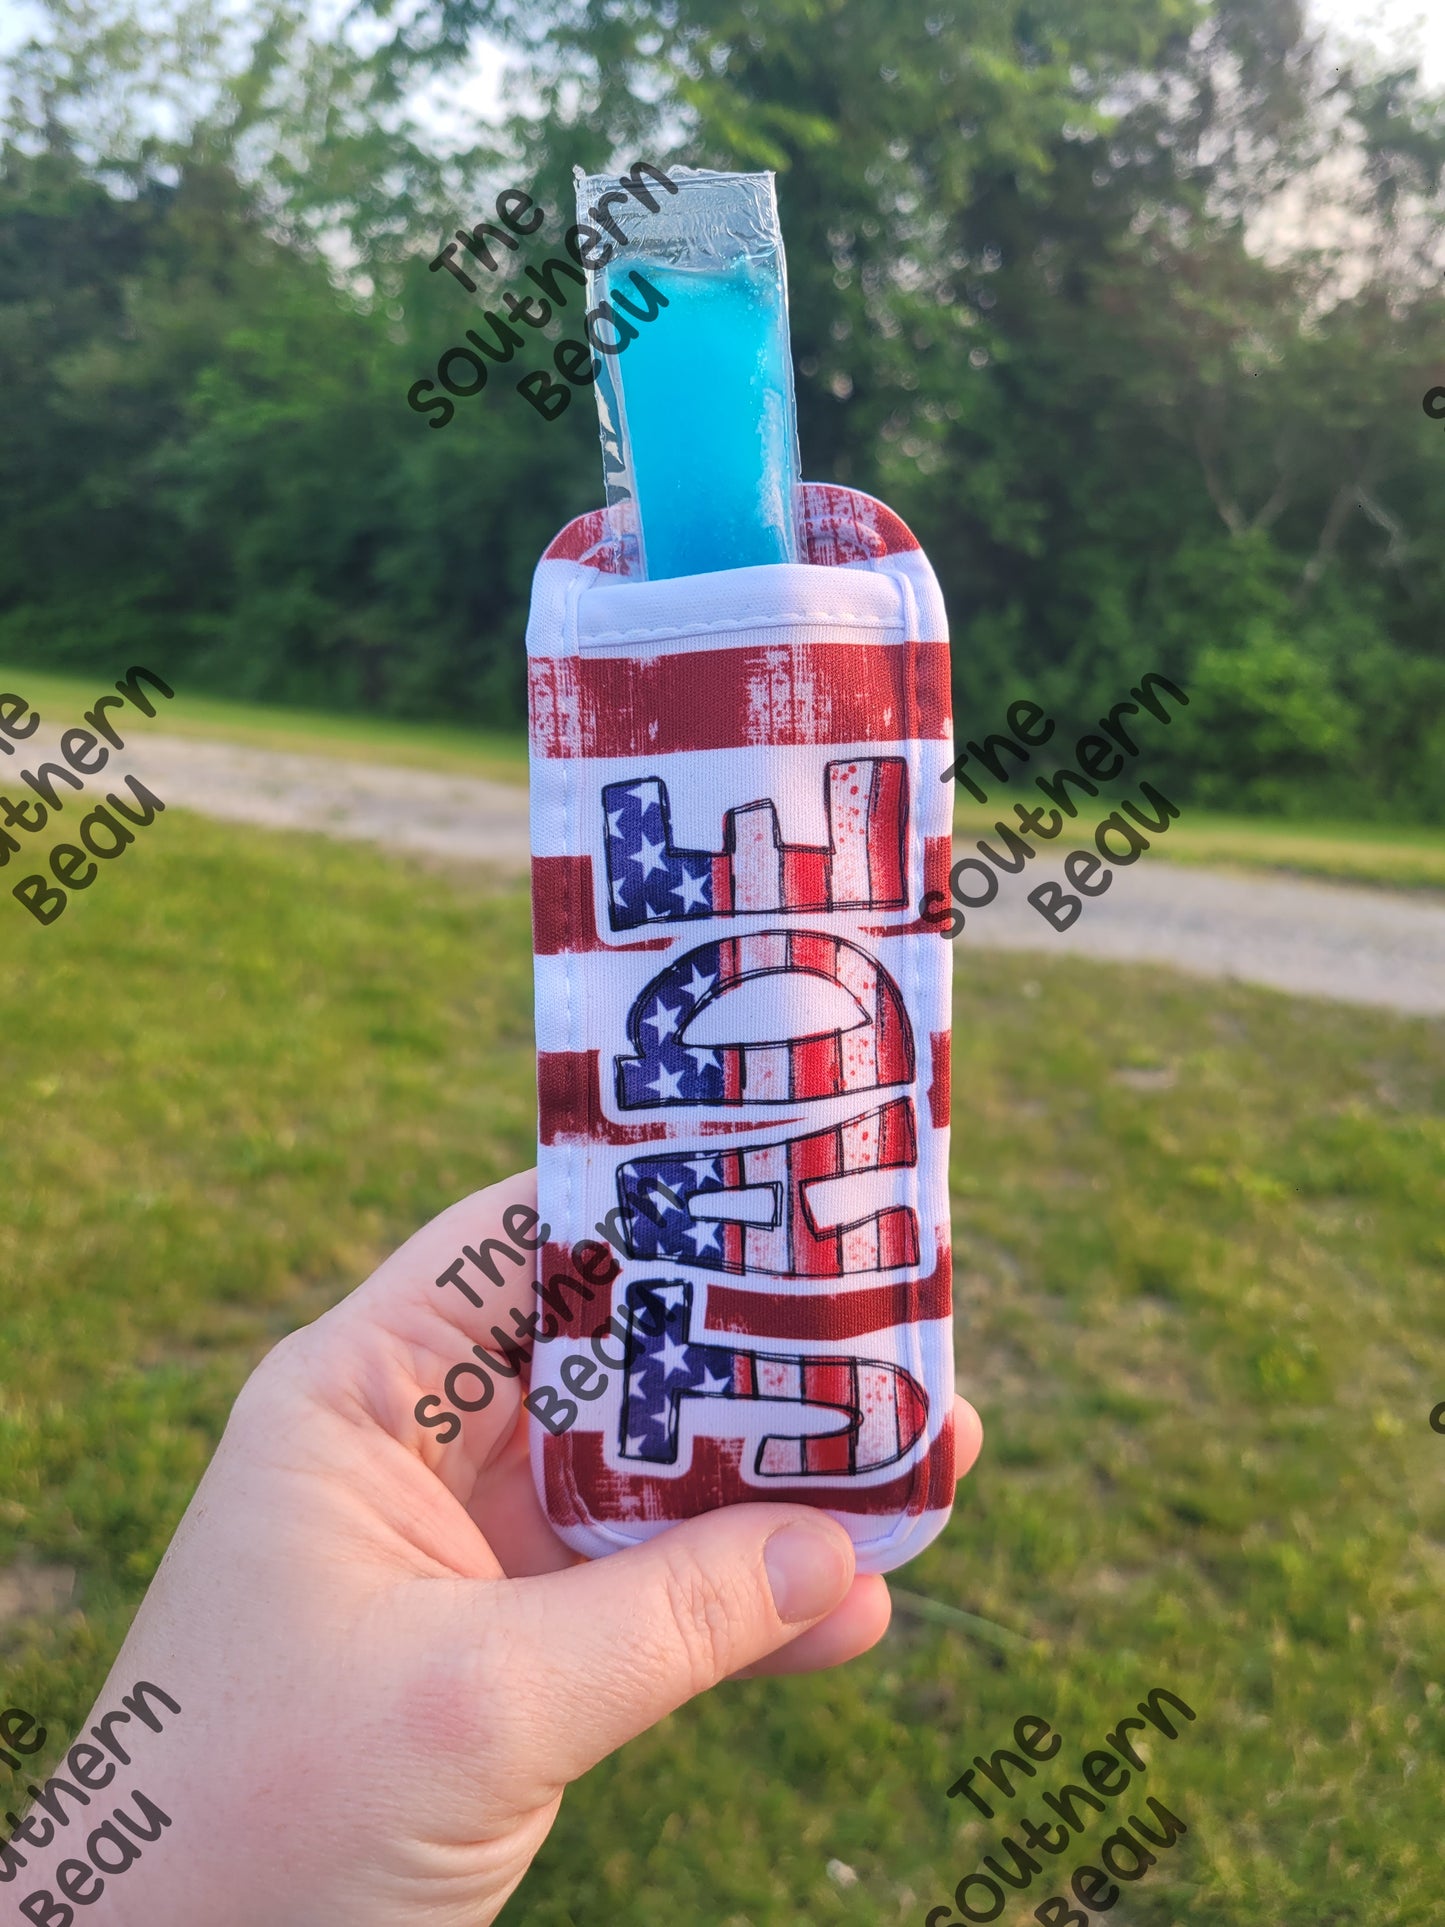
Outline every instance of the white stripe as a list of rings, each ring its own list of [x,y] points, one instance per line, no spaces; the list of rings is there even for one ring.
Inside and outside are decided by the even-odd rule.
[[[786,932],[763,932],[742,935],[738,940],[739,972],[745,977],[757,972],[786,970],[788,963],[788,941]]]
[[[872,759],[838,765],[830,772],[828,806],[831,837],[834,849],[831,867],[832,896],[835,903],[865,903],[870,895],[867,830],[869,798],[876,766]]]
[[[557,1052],[584,1048],[580,1021],[582,1014],[575,992],[569,995],[569,969],[577,960],[565,954],[534,957],[536,1047],[538,1051]]]
[[[890,557],[872,572],[852,571],[840,582],[838,571],[807,564],[773,564],[739,568],[720,575],[624,581],[588,569],[575,608],[577,647],[585,653],[628,653],[642,658],[675,651],[691,637],[698,647],[721,647],[735,635],[740,646],[757,642],[757,631],[778,628],[792,633],[794,624],[818,625],[838,641],[873,644],[897,641],[904,635],[905,596],[894,572],[902,557]],[[547,577],[538,576],[533,598],[557,607],[566,595],[566,577],[544,563]]]
[[[952,754],[952,744],[929,742],[921,744],[830,744],[783,749],[749,747],[709,750],[704,757],[688,752],[613,758],[535,759],[532,765],[533,851],[540,856],[593,852],[600,866],[604,845],[600,795],[604,786],[618,781],[630,787],[649,777],[667,784],[674,840],[677,847],[721,853],[724,813],[770,798],[777,803],[781,832],[788,843],[821,849],[829,840],[824,769],[831,761],[865,761],[885,755],[922,757],[922,772],[909,826],[915,873],[924,837],[948,832],[951,786],[937,780]]]
[[[838,980],[862,1006],[871,1021],[843,1033],[841,1054],[843,1089],[849,1091],[872,1089],[878,1084],[878,1067],[876,1021],[879,996],[878,972],[872,961],[856,948],[840,946],[838,954]]]
[[[743,1175],[748,1185],[771,1184],[780,1187],[781,1204],[780,1223],[773,1229],[750,1227],[743,1233],[744,1260],[749,1270],[767,1271],[783,1277],[790,1272],[788,1214],[790,1209],[789,1182],[786,1147],[782,1144],[762,1147],[751,1147],[743,1151],[742,1162]]]
[[[780,908],[782,901],[782,854],[776,843],[776,815],[771,801],[759,801],[737,810],[734,817],[736,843],[732,861],[735,907],[737,911],[766,911]]]
[[[899,1440],[898,1416],[895,1393],[896,1383],[893,1373],[876,1364],[859,1361],[857,1367],[862,1422],[857,1441],[857,1463],[861,1469],[889,1460],[897,1453]]]
[[[837,1176],[821,1177],[808,1181],[805,1187],[808,1208],[815,1222],[824,1232],[869,1219],[892,1207],[909,1206],[913,1204],[914,1166],[852,1170]]]
[[[841,1051],[842,1088],[848,1092],[870,1090],[877,1086],[878,1074],[876,1031],[872,1025],[860,1027],[843,1035]]]
[[[876,1218],[843,1235],[842,1244],[842,1263],[845,1273],[879,1270],[879,1236]]]
[[[865,1117],[852,1119],[844,1123],[841,1130],[843,1173],[877,1169],[880,1159],[880,1121],[877,1113],[870,1113]]]
[[[759,1396],[796,1400],[802,1397],[802,1371],[798,1361],[757,1359],[755,1363],[755,1372]]]
[[[747,1102],[788,1102],[792,1099],[790,1046],[784,1045],[756,1045],[743,1048],[743,1099]]]

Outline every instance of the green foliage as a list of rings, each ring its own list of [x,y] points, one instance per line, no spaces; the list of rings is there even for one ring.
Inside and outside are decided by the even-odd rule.
[[[12,125],[0,161],[0,647],[19,660],[104,666],[141,654],[195,686],[261,699],[516,722],[523,708],[521,637],[531,568],[550,533],[599,495],[590,399],[546,423],[513,389],[577,318],[558,317],[439,430],[405,398],[525,264],[557,254],[571,205],[570,168],[636,157],[777,168],[785,229],[805,471],[883,494],[915,528],[940,569],[955,631],[958,710],[970,730],[1025,693],[1082,714],[1157,667],[1198,693],[1171,775],[1191,798],[1239,808],[1381,815],[1405,806],[1443,823],[1445,437],[1418,407],[1437,367],[1444,110],[1407,72],[1332,71],[1309,45],[1296,7],[1267,0],[1053,0],[1035,7],[858,0],[682,0],[661,12],[645,0],[427,0],[398,27],[380,3],[381,45],[310,33],[294,5],[232,19],[186,0],[133,19],[124,0],[48,0],[42,39],[12,59]],[[457,67],[480,29],[510,47],[522,105],[498,128],[472,120],[442,156],[417,128],[417,88]],[[474,296],[426,263],[510,182],[526,183],[549,214],[542,231]],[[1297,194],[1291,250],[1252,242],[1283,182]],[[1310,194],[1353,223],[1350,255],[1313,241]]]
[[[905,1589],[1011,1629],[1024,1651],[901,1611],[878,1651],[840,1673],[728,1686],[664,1723],[568,1793],[557,1828],[505,1917],[533,1924],[917,1922],[1010,1833],[1153,1686],[1177,1691],[1198,1714],[1117,1806],[1154,1794],[1191,1829],[1128,1895],[1139,1927],[1260,1927],[1286,1921],[1432,1927],[1439,1913],[1442,1441],[1426,1422],[1444,1392],[1445,1258],[1437,1200],[1445,1139],[1445,1050],[1439,1025],[1138,969],[979,952],[957,945],[953,1164],[958,1382],[982,1410],[988,1439],[947,1533],[903,1576]],[[71,1605],[0,1625],[4,1694],[52,1727],[49,1767],[88,1709],[251,1365],[277,1337],[331,1305],[434,1210],[531,1158],[535,1078],[526,898],[359,848],[209,823],[172,811],[51,929],[0,902],[0,1101],[6,1113],[7,1181],[1,1191],[0,1572],[24,1553],[77,1573]],[[944,1789],[1031,1712],[1064,1736],[1054,1766],[988,1823]],[[1074,1852],[1044,1864],[1067,1874],[1114,1823],[1096,1815]],[[1001,1918],[1020,1927],[1051,1888],[1039,1882]],[[835,1858],[859,1876],[843,1888],[825,1870]]]

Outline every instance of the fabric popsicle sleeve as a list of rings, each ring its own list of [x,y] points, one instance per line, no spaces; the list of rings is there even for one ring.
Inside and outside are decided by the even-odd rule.
[[[913,536],[884,505],[849,489],[805,484],[800,517],[803,560],[658,581],[636,580],[602,510],[577,518],[551,544],[536,570],[528,634],[542,1280],[561,1273],[575,1308],[533,1352],[531,1456],[550,1523],[576,1551],[599,1556],[723,1504],[774,1498],[827,1508],[854,1537],[861,1571],[887,1571],[912,1557],[943,1528],[952,1499],[951,1247],[947,1188],[951,946],[918,913],[927,889],[947,890],[952,804],[948,642],[938,583]],[[573,1248],[606,1237],[620,1267],[609,1283],[580,1282]]]

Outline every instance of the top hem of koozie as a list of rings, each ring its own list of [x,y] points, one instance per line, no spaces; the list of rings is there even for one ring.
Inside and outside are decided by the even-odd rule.
[[[879,560],[885,556],[919,551],[921,545],[902,519],[884,503],[863,492],[835,484],[804,482],[801,486],[800,536],[804,552],[801,560],[829,567],[850,566]],[[631,580],[639,579],[631,568],[631,553],[621,533],[613,527],[606,509],[594,509],[572,519],[551,541],[541,560],[578,562],[599,573]]]

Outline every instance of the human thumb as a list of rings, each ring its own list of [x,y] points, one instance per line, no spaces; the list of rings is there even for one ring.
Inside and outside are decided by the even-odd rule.
[[[504,1635],[509,1684],[528,1713],[528,1731],[537,1756],[526,1763],[549,1791],[561,1786],[697,1694],[777,1650],[838,1606],[853,1584],[854,1549],[845,1529],[825,1515],[797,1506],[750,1504],[725,1507],[666,1529],[651,1540],[589,1563],[487,1589],[505,1624],[489,1630]]]

